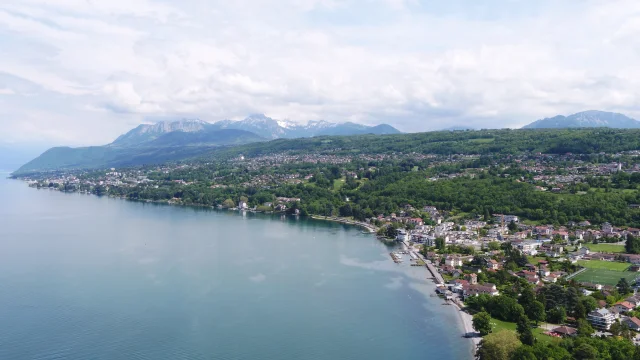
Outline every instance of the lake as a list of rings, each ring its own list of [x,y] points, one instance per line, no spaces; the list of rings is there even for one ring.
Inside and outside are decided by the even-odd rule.
[[[131,202],[124,200],[29,188],[25,182],[5,180],[1,174],[0,187],[0,359],[376,359],[470,359],[471,343],[463,338],[457,312],[432,295],[434,287],[424,268],[392,263],[388,247],[358,228],[317,220]]]

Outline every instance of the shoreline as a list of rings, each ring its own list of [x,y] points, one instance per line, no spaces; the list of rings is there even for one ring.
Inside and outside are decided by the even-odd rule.
[[[336,222],[349,225],[358,226],[366,229],[370,233],[377,233],[377,228],[373,225],[366,223],[356,221],[338,217],[331,217],[315,215],[309,215],[310,218],[317,220],[322,220]]]
[[[135,202],[160,204],[172,206],[190,207],[211,209],[219,211],[221,210],[234,211],[246,211],[254,213],[262,213],[266,214],[270,213],[277,214],[285,214],[290,215],[285,212],[269,211],[260,211],[248,209],[243,210],[231,208],[223,208],[221,209],[214,206],[199,204],[188,204],[163,200],[139,199],[131,199],[124,196],[102,195],[98,195],[90,192],[70,191],[65,191],[54,188],[41,188],[68,194],[79,194],[118,199]],[[378,229],[376,226],[366,223],[339,217],[332,217],[309,214],[308,217],[317,220],[321,220],[335,222],[364,228],[368,233],[376,233]],[[7,178],[13,180],[25,181],[25,180],[18,178]],[[40,188],[31,187],[40,190],[42,189]]]
[[[463,342],[467,344],[467,340],[471,340],[470,353],[470,358],[475,360],[475,354],[479,344],[482,339],[473,327],[472,320],[472,315],[465,311],[459,302],[454,300],[444,300],[443,304],[450,305],[452,304],[458,314],[458,326],[462,331],[461,337]],[[426,265],[424,266],[428,274],[434,275],[428,266],[429,262],[418,251],[416,254]],[[438,280],[434,277],[427,277],[427,280],[432,280],[433,289],[430,291],[435,291],[438,285]],[[410,249],[409,245],[403,241],[402,244],[404,249]],[[468,333],[473,335],[471,337],[467,337]]]
[[[472,356],[475,356],[475,352],[479,344],[482,339],[476,331],[474,330],[472,320],[473,317],[467,312],[463,310],[457,302],[452,302],[458,313],[461,325],[464,330],[464,338],[471,340],[473,345],[472,350]],[[473,334],[473,337],[466,338],[466,334]]]
[[[466,340],[471,340],[470,354],[470,358],[474,358],[476,349],[482,338],[478,336],[467,338],[466,334],[471,333],[475,334],[472,324],[472,316],[466,312],[455,302],[451,302],[458,314],[458,319],[459,327],[463,332],[461,335],[462,341],[467,344]],[[157,201],[145,199],[129,199],[123,196],[101,196],[93,193],[69,192],[61,191],[57,189],[52,190],[68,194],[79,194],[110,198],[141,203],[150,203],[159,205],[163,205],[209,209],[216,211],[226,210],[236,212],[232,209],[218,209],[212,206],[196,204],[173,203],[166,201]],[[360,227],[369,233],[376,233],[378,229],[374,225],[344,218],[315,215],[308,215],[309,218],[316,220],[330,221],[347,225],[356,226]],[[266,213],[264,212],[246,210],[256,213]],[[432,283],[434,291],[436,283]],[[403,243],[403,247],[407,245]],[[431,278],[426,279],[431,281]],[[428,272],[429,270],[425,268]]]

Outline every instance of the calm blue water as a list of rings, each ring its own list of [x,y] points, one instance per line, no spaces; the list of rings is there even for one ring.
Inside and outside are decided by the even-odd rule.
[[[431,295],[434,289],[424,269],[394,264],[388,257],[389,249],[359,229],[321,221],[221,212],[130,202],[122,200],[28,188],[25,183],[1,179],[0,184],[0,359],[439,359],[469,359],[472,345],[463,339],[456,312]]]

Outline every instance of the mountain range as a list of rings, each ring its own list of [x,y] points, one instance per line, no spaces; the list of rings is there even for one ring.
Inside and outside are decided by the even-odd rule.
[[[592,110],[577,113],[567,116],[558,115],[550,118],[541,119],[534,122],[523,127],[523,129],[561,128],[585,128],[598,127],[621,128],[640,128],[640,121],[631,118],[619,113]]]
[[[18,169],[16,174],[40,171],[45,171],[65,169],[118,167],[174,161],[197,157],[206,153],[217,147],[238,145],[272,140],[282,138],[298,138],[319,136],[340,135],[344,136],[370,134],[380,135],[401,133],[396,129],[386,124],[368,126],[350,122],[340,123],[333,123],[325,121],[311,121],[303,125],[288,121],[276,120],[261,114],[254,114],[240,121],[224,120],[212,123],[196,119],[192,120],[187,119],[140,125],[118,138],[108,145],[76,148],[64,147],[51,148]],[[523,127],[523,129],[549,129],[603,127],[616,128],[640,128],[640,122],[624,115],[618,113],[590,110],[567,116],[560,115],[539,120]],[[447,130],[457,130],[465,127],[454,127]]]
[[[170,122],[164,122],[148,125],[141,125],[116,139],[112,144],[116,146],[145,144],[148,140],[153,139],[166,133],[177,132],[191,133],[204,131],[239,130],[250,132],[267,139],[310,137],[328,135],[342,135],[346,136],[364,134],[396,134],[401,132],[391,126],[385,124],[374,126],[368,126],[350,122],[340,123],[333,123],[322,120],[318,121],[310,121],[305,125],[283,120],[276,120],[261,114],[253,114],[240,121],[226,120],[210,123],[199,120],[186,120]]]
[[[19,168],[15,173],[21,173],[67,169],[117,167],[154,163],[158,163],[195,157],[209,151],[215,147],[237,145],[283,138],[296,138],[329,135],[396,134],[401,132],[387,124],[368,126],[349,122],[343,123],[333,123],[325,121],[311,121],[305,125],[273,119],[261,114],[254,114],[240,121],[224,120],[213,123],[209,123],[198,119],[188,119],[160,122],[153,124],[142,124],[119,137],[109,145],[73,148],[67,147],[53,147]]]

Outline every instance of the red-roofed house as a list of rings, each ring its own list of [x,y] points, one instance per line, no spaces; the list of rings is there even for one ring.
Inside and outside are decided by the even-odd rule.
[[[494,284],[487,283],[482,285],[469,285],[464,288],[463,294],[465,298],[472,296],[476,296],[482,294],[487,294],[493,296],[500,295]]]
[[[635,307],[634,305],[627,301],[622,301],[615,304],[614,307],[620,313],[622,313],[630,311],[634,309]]]

